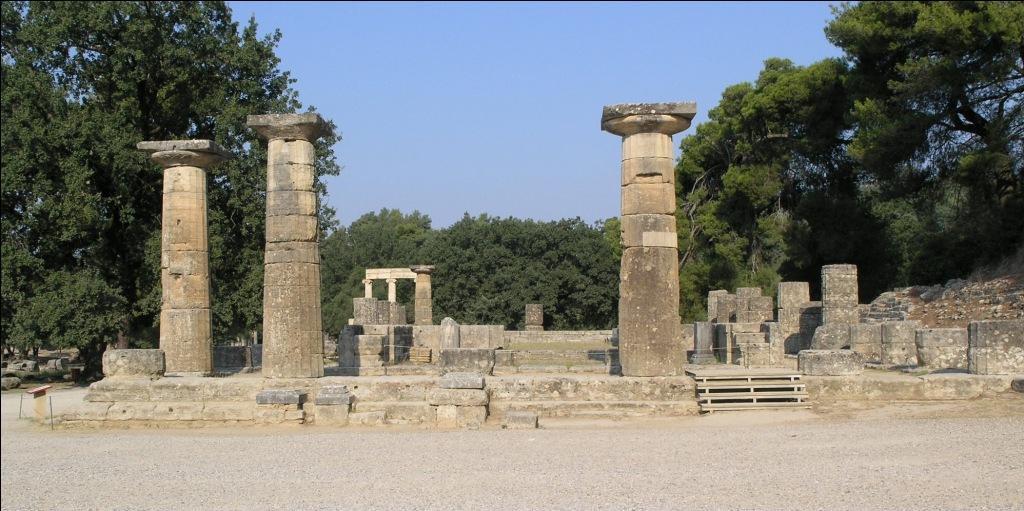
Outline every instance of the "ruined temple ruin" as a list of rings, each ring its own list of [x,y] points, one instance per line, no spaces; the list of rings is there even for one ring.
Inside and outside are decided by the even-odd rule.
[[[970,399],[1009,392],[1015,374],[1024,373],[1024,319],[974,321],[966,328],[927,328],[875,306],[859,303],[857,267],[844,263],[821,268],[821,300],[812,302],[809,282],[782,282],[769,291],[755,286],[707,293],[707,320],[683,325],[680,318],[672,136],[686,129],[697,111],[694,103],[616,104],[603,108],[601,128],[622,138],[621,183],[622,255],[618,330],[566,331],[544,329],[544,303],[523,304],[523,330],[509,330],[503,325],[461,325],[455,317],[434,322],[431,283],[434,266],[366,269],[363,297],[353,297],[353,316],[327,354],[322,330],[314,141],[328,133],[328,124],[315,113],[253,115],[247,124],[268,142],[263,344],[243,347],[212,346],[204,170],[230,156],[209,140],[141,142],[138,146],[164,169],[161,263],[162,291],[160,349],[110,350],[103,355],[105,378],[91,386],[84,405],[62,416],[63,425],[311,424],[332,426],[418,423],[438,427],[478,428],[488,423],[530,428],[552,417],[680,416],[704,411],[807,406],[813,401],[834,402],[881,395],[888,400]],[[415,280],[412,325],[396,291],[399,279]],[[387,282],[387,299],[373,298],[373,282]]]

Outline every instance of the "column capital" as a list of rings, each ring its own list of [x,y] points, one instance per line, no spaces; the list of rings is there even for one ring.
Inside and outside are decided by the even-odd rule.
[[[365,286],[367,284],[371,284],[375,281],[372,279],[363,279],[362,282]]]
[[[435,269],[435,265],[414,265],[409,267],[411,271],[417,274],[425,274],[430,275]]]
[[[387,283],[387,284],[391,285],[396,284],[398,279],[394,278],[387,278],[389,279],[385,279]]]
[[[137,149],[149,153],[152,160],[163,168],[168,168],[178,166],[190,166],[202,168],[207,168],[232,157],[230,153],[211,140],[168,140],[166,141],[142,141],[137,144]]]
[[[269,140],[280,139],[299,139],[312,142],[319,138],[333,134],[333,131],[327,122],[317,113],[309,112],[298,114],[293,113],[281,114],[273,114],[251,115],[247,116],[247,126],[257,132],[261,137]]]
[[[629,103],[605,106],[602,113],[601,126],[603,130],[617,135],[624,136],[642,133],[659,133],[671,136],[688,128],[693,118],[696,114],[696,102],[678,102],[676,103]]]

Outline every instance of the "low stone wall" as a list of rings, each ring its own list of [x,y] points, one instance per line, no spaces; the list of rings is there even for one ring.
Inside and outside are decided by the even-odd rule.
[[[699,409],[695,397],[695,385],[692,379],[685,377],[642,378],[609,376],[553,376],[509,376],[488,378],[486,387],[490,397],[489,414],[499,418],[509,411],[532,411],[543,417],[604,417],[665,416],[696,415]]]
[[[978,374],[1005,374],[1024,373],[1024,320],[990,320],[970,322],[968,329],[969,333],[968,364],[970,372]]]
[[[962,373],[940,373],[917,376],[891,372],[867,371],[863,374],[854,376],[806,376],[802,379],[807,382],[807,390],[812,403],[820,403],[838,401],[933,401],[964,400],[995,396],[1010,392],[1011,376],[987,376]]]

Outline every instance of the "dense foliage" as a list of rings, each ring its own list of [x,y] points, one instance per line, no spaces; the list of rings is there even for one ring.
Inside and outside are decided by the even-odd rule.
[[[287,73],[280,70],[274,51],[281,34],[259,37],[254,19],[240,28],[223,2],[32,2],[2,2],[2,310],[0,324],[4,345],[28,348],[43,342],[53,346],[81,348],[88,353],[101,352],[105,343],[146,346],[155,344],[160,297],[160,257],[161,171],[134,147],[141,140],[209,138],[235,154],[236,158],[210,170],[208,177],[209,226],[215,339],[251,333],[261,322],[265,171],[265,147],[245,125],[245,116],[251,113],[296,111],[300,106]],[[330,139],[319,144],[318,174],[337,174]],[[322,211],[325,227],[333,226],[332,211]]]
[[[1024,4],[1009,2],[864,2],[837,8],[825,34],[845,55],[801,67],[781,59],[769,59],[757,80],[728,88],[706,122],[682,141],[682,158],[677,167],[684,316],[699,317],[708,290],[756,284],[767,290],[780,279],[818,282],[817,271],[822,264],[845,262],[859,265],[862,301],[894,286],[942,282],[1012,254],[1024,240],[1024,168],[1022,157],[1024,78]]]

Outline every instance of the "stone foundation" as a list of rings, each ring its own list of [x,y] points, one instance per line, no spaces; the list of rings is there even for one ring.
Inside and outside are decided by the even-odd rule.
[[[851,350],[802,350],[798,356],[798,369],[806,375],[837,376],[856,375],[863,372],[863,361],[860,354]]]

